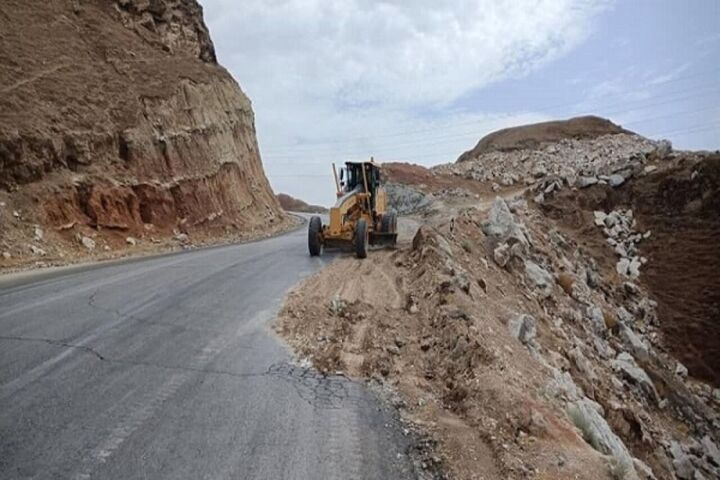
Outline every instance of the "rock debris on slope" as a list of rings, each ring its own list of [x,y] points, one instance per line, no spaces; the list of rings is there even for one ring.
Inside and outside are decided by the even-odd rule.
[[[675,238],[657,218],[670,212],[653,200],[667,197],[666,186],[693,181],[667,207],[691,205],[711,229],[720,204],[712,203],[717,188],[713,155],[671,151],[668,142],[655,142],[624,131],[548,142],[502,151],[488,149],[459,163],[422,171],[417,166],[392,167],[409,189],[433,196],[435,210],[417,217],[423,222],[414,239],[393,252],[375,251],[364,261],[342,257],[297,288],[284,305],[277,329],[303,354],[321,368],[366,378],[399,394],[401,411],[434,437],[443,467],[454,478],[476,478],[479,471],[489,478],[718,478],[717,452],[720,428],[720,389],[693,377],[697,363],[688,368],[668,353],[666,302],[653,298],[661,291],[656,283],[658,243]],[[502,183],[501,175],[513,175],[513,184],[496,194],[491,183]],[[444,185],[455,177],[464,193],[458,195]],[[344,303],[342,311],[332,308],[331,298]],[[544,199],[531,201],[541,187]]]

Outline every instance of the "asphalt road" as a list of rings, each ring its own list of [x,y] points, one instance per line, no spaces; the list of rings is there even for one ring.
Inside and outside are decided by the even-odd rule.
[[[317,269],[327,260],[308,257],[304,229],[285,235],[255,243],[215,248],[89,268],[0,279],[0,478],[140,479],[393,479],[416,478],[407,451],[412,448],[391,411],[363,387],[342,377],[323,377],[313,370],[293,364],[290,352],[269,328],[288,288]]]

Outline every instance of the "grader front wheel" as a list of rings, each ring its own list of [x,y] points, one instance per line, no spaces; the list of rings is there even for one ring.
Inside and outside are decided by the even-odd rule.
[[[356,255],[359,258],[363,259],[367,257],[368,234],[367,223],[365,219],[359,219],[356,225],[354,242]]]

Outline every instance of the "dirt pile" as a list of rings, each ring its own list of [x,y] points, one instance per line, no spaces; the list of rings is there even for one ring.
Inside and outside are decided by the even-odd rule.
[[[590,162],[597,179],[592,185],[554,184],[549,172],[522,189],[503,188],[505,198],[485,195],[493,182],[462,177],[478,183],[475,195],[448,189],[434,197],[433,210],[426,213],[412,242],[402,242],[398,250],[373,252],[366,261],[342,257],[298,287],[288,298],[277,328],[301,354],[326,371],[341,370],[399,392],[401,411],[438,440],[438,457],[453,478],[682,478],[717,478],[720,474],[720,390],[702,380],[714,381],[718,343],[714,335],[717,319],[717,259],[717,156],[671,151],[666,144],[620,133],[588,140],[564,140],[541,149],[555,148],[557,164],[595,147],[607,148]],[[445,165],[428,172],[400,167],[406,187],[425,192],[437,177],[450,176]],[[612,177],[612,165],[624,165],[622,182]],[[583,177],[584,159],[572,174]],[[609,137],[621,142],[608,149]],[[497,154],[512,158],[518,151]]]
[[[582,116],[560,121],[552,121],[503,129],[489,134],[482,138],[474,148],[464,153],[458,158],[458,162],[468,161],[490,152],[506,152],[518,150],[527,150],[536,149],[548,144],[558,143],[562,140],[576,139],[577,140],[592,139],[602,136],[622,133],[627,134],[633,134],[606,119],[593,116]]]
[[[329,210],[327,208],[319,205],[312,205],[305,202],[304,201],[283,193],[276,194],[276,196],[281,206],[285,211],[309,213],[325,213]]]
[[[257,148],[251,104],[232,77],[216,63],[213,45],[203,21],[201,8],[195,0],[52,1],[9,1],[0,6],[0,112],[0,196],[6,210],[0,235],[1,249],[12,257],[2,265],[22,263],[27,256],[46,262],[130,247],[140,242],[150,245],[178,235],[209,238],[221,235],[245,236],[285,227],[288,223],[265,177]],[[41,239],[34,234],[37,227],[45,231]]]

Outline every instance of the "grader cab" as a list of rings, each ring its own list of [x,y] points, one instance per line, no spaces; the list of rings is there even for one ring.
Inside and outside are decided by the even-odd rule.
[[[333,172],[337,193],[337,202],[329,211],[329,224],[323,225],[320,216],[313,216],[309,221],[308,244],[311,257],[320,255],[325,247],[352,249],[359,259],[367,256],[368,245],[395,245],[397,240],[397,214],[388,208],[386,193],[381,184],[381,168],[371,157],[371,161],[355,162],[346,162],[339,175],[333,163]]]

